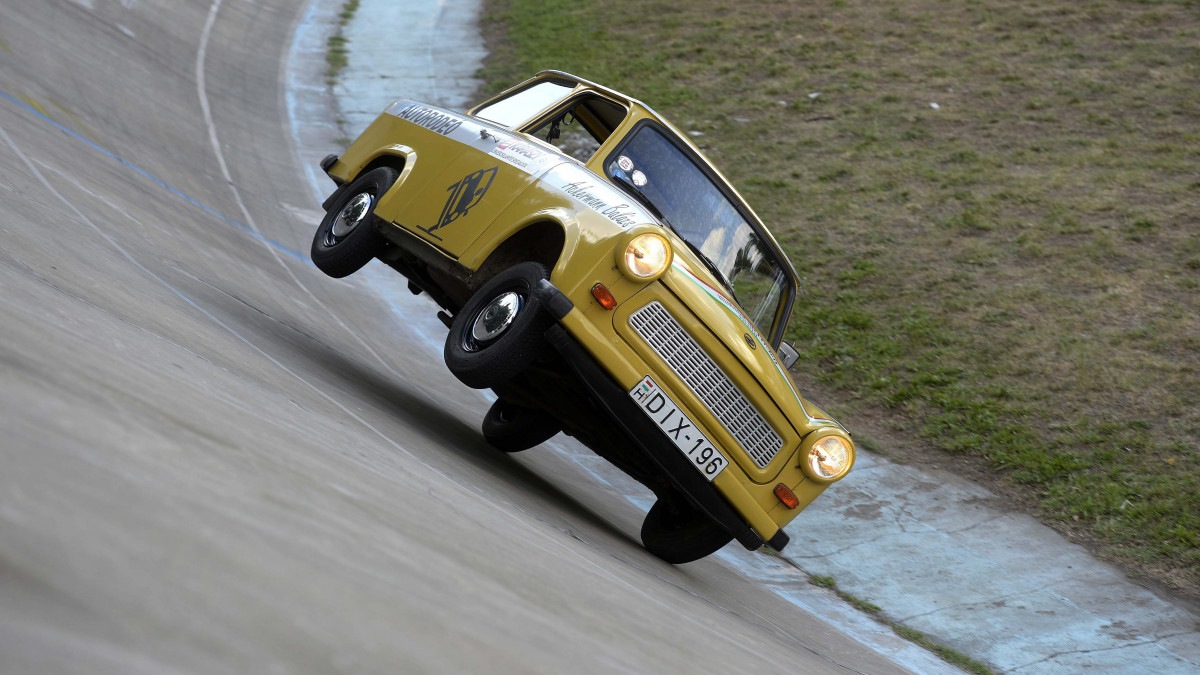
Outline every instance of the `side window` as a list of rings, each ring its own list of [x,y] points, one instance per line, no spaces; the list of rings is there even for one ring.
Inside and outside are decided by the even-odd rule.
[[[625,108],[599,96],[591,95],[574,100],[529,131],[531,135],[559,148],[562,152],[583,162],[587,162],[628,114]]]
[[[553,81],[542,81],[530,87],[520,90],[505,98],[482,108],[476,112],[476,116],[508,128],[514,128],[532,118],[539,116],[542,112],[568,95],[574,89],[574,85],[569,85]]]

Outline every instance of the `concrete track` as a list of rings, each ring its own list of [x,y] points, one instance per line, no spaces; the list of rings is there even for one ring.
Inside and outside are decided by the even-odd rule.
[[[338,672],[895,672],[944,668],[883,637],[869,650],[718,558],[675,569],[652,558],[636,542],[640,511],[605,482],[618,479],[576,448],[535,450],[518,462],[489,450],[477,431],[487,401],[451,380],[423,337],[359,280],[326,279],[306,262],[308,243],[319,213],[295,149],[285,105],[284,60],[305,7],[285,0],[0,0],[0,481],[0,673]]]

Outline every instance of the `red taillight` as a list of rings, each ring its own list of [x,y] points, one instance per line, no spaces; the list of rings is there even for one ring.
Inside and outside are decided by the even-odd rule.
[[[612,310],[618,305],[617,301],[610,291],[602,283],[598,283],[590,289],[593,296],[606,310]]]
[[[799,505],[799,501],[795,494],[785,485],[781,483],[774,488],[773,492],[782,503],[790,509],[796,509]]]

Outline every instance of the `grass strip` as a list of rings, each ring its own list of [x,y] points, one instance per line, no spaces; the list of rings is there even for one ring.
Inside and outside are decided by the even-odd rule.
[[[935,642],[919,631],[894,622],[885,616],[881,608],[839,589],[833,577],[808,574],[809,582],[813,585],[831,590],[843,600],[860,610],[871,615],[877,620],[891,628],[897,635],[930,651],[949,663],[958,667],[967,672],[979,675],[994,675],[994,671],[987,666],[954,649]]]
[[[348,64],[349,52],[346,45],[350,42],[343,34],[343,29],[353,18],[359,6],[359,0],[347,0],[342,7],[342,11],[338,14],[339,19],[336,32],[327,39],[327,46],[326,61],[328,65],[326,73],[326,84],[331,86],[335,84],[340,73]]]

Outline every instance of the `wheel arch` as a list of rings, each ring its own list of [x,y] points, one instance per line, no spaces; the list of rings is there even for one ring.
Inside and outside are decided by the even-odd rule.
[[[397,171],[399,178],[395,184],[402,184],[412,169],[412,165],[416,158],[416,152],[406,146],[394,145],[382,148],[374,155],[358,170],[353,178],[380,167],[390,167]]]
[[[327,211],[349,184],[376,168],[385,167],[391,168],[397,172],[399,176],[392,188],[403,184],[412,170],[417,156],[416,152],[407,146],[397,145],[391,145],[380,149],[362,164],[342,174],[341,166],[354,166],[343,161],[336,162],[328,174],[331,178],[340,183],[337,189],[323,202],[322,207]]]
[[[567,246],[567,229],[559,220],[542,213],[515,227],[513,232],[490,248],[479,251],[475,259],[482,261],[477,265],[466,265],[475,269],[471,282],[472,287],[477,288],[502,271],[522,262],[539,262],[549,271],[554,271]]]

